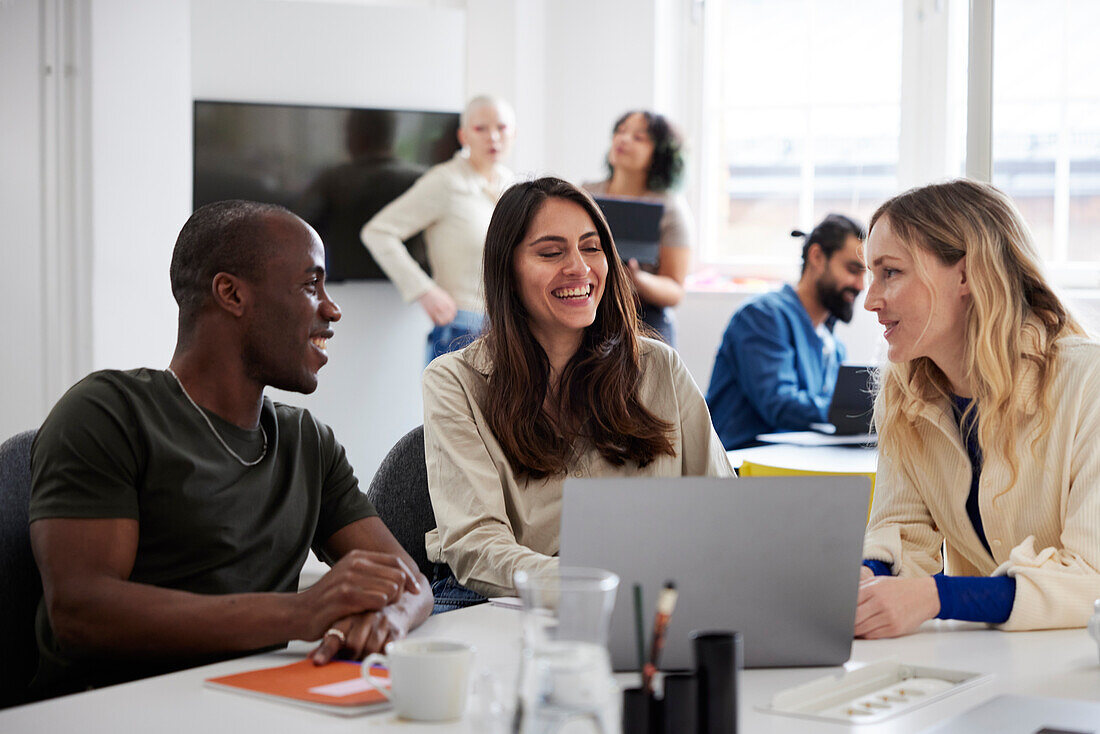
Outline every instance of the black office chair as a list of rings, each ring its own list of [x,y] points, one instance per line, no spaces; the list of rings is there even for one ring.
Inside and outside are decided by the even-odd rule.
[[[424,539],[425,533],[437,527],[429,495],[425,459],[423,426],[419,426],[400,438],[383,460],[366,493],[390,531],[414,560],[421,571],[431,580],[434,566],[427,558]]]
[[[0,653],[4,661],[0,668],[0,708],[28,701],[28,686],[37,666],[38,656],[34,630],[34,622],[37,605],[42,596],[41,580],[31,549],[29,533],[28,508],[30,489],[30,447],[36,432],[32,430],[17,434],[0,445]]]

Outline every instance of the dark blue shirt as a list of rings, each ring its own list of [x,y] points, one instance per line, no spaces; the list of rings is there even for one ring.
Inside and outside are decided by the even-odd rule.
[[[964,418],[964,414],[971,404],[973,400],[952,395],[952,400],[954,416],[967,451],[972,468],[971,485],[966,504],[967,514],[984,548],[992,555],[985,533],[979,506],[979,485],[983,461],[981,449],[978,440],[978,427],[976,414],[972,413]]]
[[[782,289],[751,298],[735,312],[727,327],[717,354],[706,399],[717,434],[727,450],[751,444],[757,435],[770,432],[804,430],[812,424],[826,422],[839,367],[845,356],[845,349],[838,341],[830,351],[812,323],[794,288],[786,284]],[[826,320],[826,328],[831,332],[836,319]]]

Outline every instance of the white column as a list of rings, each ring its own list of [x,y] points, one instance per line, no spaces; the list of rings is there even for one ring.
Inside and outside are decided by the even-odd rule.
[[[967,117],[967,144],[966,173],[968,177],[985,182],[992,182],[992,103],[993,81],[993,0],[970,0],[970,15]]]
[[[49,404],[91,369],[92,332],[91,267],[92,262],[90,112],[89,4],[75,0],[46,0],[41,5],[43,12],[43,199],[43,286],[41,292],[45,344],[44,385]]]
[[[19,431],[35,427],[45,415],[44,371],[47,334],[42,308],[42,243],[43,237],[42,92],[44,68],[42,61],[42,12],[38,2],[0,3],[0,99],[4,100],[0,108],[0,171],[0,221],[4,221],[4,232],[0,240],[0,272],[5,273],[5,286],[0,289],[0,321],[7,346],[0,354],[0,442]]]
[[[93,368],[163,367],[170,360],[175,340],[177,308],[171,295],[167,276],[175,238],[191,210],[192,150],[191,32],[189,0],[155,4],[138,0],[95,0],[89,3],[90,45],[90,148],[93,154],[90,178]]]
[[[898,175],[900,188],[905,189],[942,179],[952,171],[954,162],[945,155],[954,148],[947,143],[951,134],[948,110],[949,70],[949,15],[947,3],[930,0],[905,0],[903,7],[901,106]],[[940,151],[941,155],[929,155],[933,151]]]

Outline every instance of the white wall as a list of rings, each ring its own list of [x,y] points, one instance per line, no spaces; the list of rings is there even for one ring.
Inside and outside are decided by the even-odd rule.
[[[5,222],[0,238],[0,272],[5,273],[5,285],[0,290],[0,312],[4,327],[1,332],[7,348],[0,350],[0,442],[13,433],[36,426],[42,417],[46,399],[43,386],[44,345],[42,312],[38,307],[42,275],[39,244],[42,240],[42,173],[39,166],[41,119],[41,81],[40,70],[41,40],[39,10],[35,3],[0,3],[0,101],[0,172],[0,221]]]
[[[193,98],[458,111],[465,101],[466,19],[463,9],[412,5],[400,7],[318,2],[272,2],[268,0],[191,0],[191,92]],[[268,390],[273,399],[307,407],[333,428],[365,485],[388,450],[403,434],[423,421],[420,384],[425,338],[431,324],[418,307],[404,305],[389,282],[352,282],[332,285],[330,291],[344,313],[329,347],[330,361],[322,371],[317,391],[310,396]]]
[[[546,128],[545,171],[576,181],[599,179],[607,176],[604,164],[614,121],[625,111],[638,108],[654,108],[658,100],[656,67],[657,55],[654,51],[658,0],[554,0],[548,9],[546,21],[546,76],[545,80]]]
[[[96,0],[91,4],[92,288],[92,360],[94,369],[168,365],[175,341],[177,311],[170,290],[168,271],[174,239],[190,212],[191,167],[190,18],[187,2],[151,3],[136,0]]]
[[[259,0],[191,0],[193,92],[196,98],[334,105],[374,105],[433,110],[457,110],[464,101],[465,17],[463,10],[446,7],[363,5],[341,2],[306,2]]]

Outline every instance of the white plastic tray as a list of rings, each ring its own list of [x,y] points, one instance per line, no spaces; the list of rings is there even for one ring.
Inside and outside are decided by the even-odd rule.
[[[757,707],[763,712],[851,724],[868,724],[880,722],[991,679],[992,675],[900,663],[894,660],[885,660],[850,671],[828,676],[776,693],[769,705]]]

